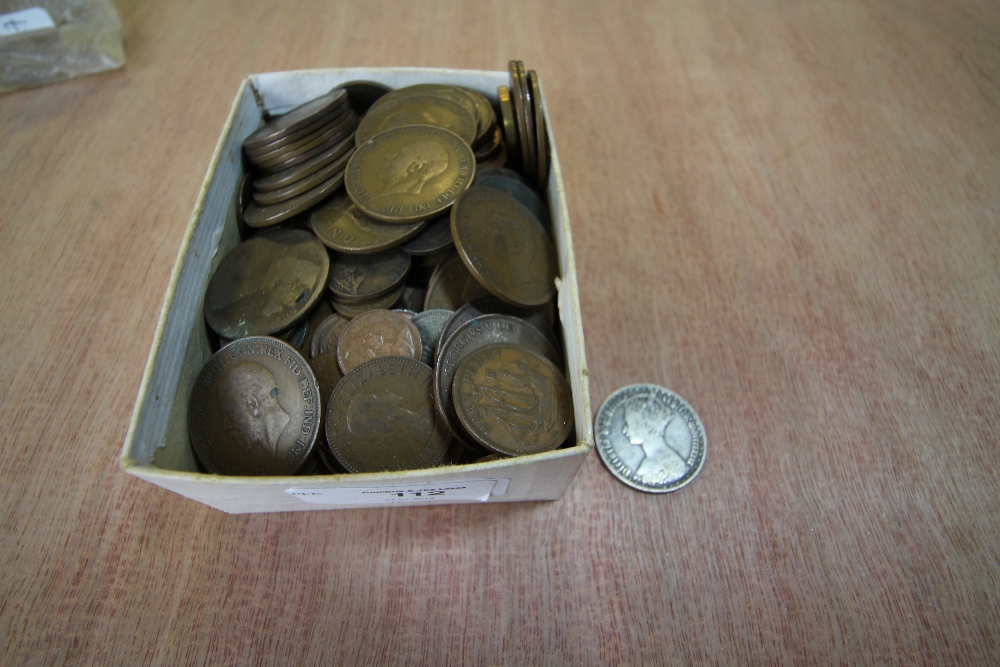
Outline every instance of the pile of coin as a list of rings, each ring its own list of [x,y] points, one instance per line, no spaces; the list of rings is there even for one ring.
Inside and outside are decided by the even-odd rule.
[[[221,474],[275,475],[405,470],[543,452],[562,446],[573,430],[572,397],[564,373],[554,301],[558,268],[548,209],[537,189],[546,143],[520,141],[518,151],[535,156],[515,169],[505,168],[511,146],[492,103],[481,92],[444,84],[421,84],[391,91],[373,82],[351,82],[266,123],[242,144],[250,172],[236,199],[246,238],[222,259],[205,292],[205,317],[221,348],[200,371],[188,408],[192,447],[205,470]],[[537,90],[526,103],[540,105]]]
[[[541,94],[538,76],[534,70],[525,71],[523,61],[511,60],[508,65],[510,80],[509,87],[500,87],[498,91],[504,132],[510,161],[519,166],[527,178],[537,186],[538,190],[544,192],[547,184],[549,167],[546,122],[541,103]]]

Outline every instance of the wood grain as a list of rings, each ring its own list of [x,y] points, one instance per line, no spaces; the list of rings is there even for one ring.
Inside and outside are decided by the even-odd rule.
[[[368,2],[122,2],[128,61],[124,70],[0,97],[0,255],[3,261],[0,471],[0,631],[10,664],[691,664],[988,664],[1000,661],[1000,483],[1000,188],[1000,12],[996,3],[733,2]],[[678,390],[699,412],[709,435],[708,462],[696,482],[668,498],[637,494],[618,484],[593,456],[559,502],[230,517],[120,473],[117,459],[173,259],[238,81],[249,72],[332,66],[399,65],[501,69],[510,57],[522,58],[543,79],[572,215],[592,391],[596,404],[619,385],[650,380]]]

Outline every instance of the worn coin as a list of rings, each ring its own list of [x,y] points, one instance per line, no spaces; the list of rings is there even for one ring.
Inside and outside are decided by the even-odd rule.
[[[359,80],[346,83],[339,87],[347,90],[349,97],[351,106],[357,114],[362,115],[367,112],[372,105],[392,90],[392,88],[380,83],[371,81]]]
[[[493,188],[477,186],[464,192],[456,202],[451,213],[452,233],[460,255],[469,270],[483,286],[500,299],[517,305],[532,306],[548,302],[555,293],[556,262],[555,249],[551,240],[530,211],[512,197]]]
[[[456,370],[453,391],[456,413],[468,433],[489,450],[510,456],[538,453],[555,449],[566,440],[573,428],[573,404],[569,385],[561,371],[540,355],[523,347],[506,344],[493,344],[479,349],[465,357]]]
[[[450,440],[447,429],[435,411],[431,393],[432,381],[430,368],[416,360],[398,357],[382,357],[363,364],[346,376],[337,386],[330,400],[326,416],[326,433],[329,446],[337,461],[350,472],[378,472],[428,468],[438,466],[444,458]]]
[[[310,359],[308,363],[316,378],[320,393],[322,405],[326,406],[333,391],[344,375],[341,371],[335,350]]]
[[[354,254],[369,254],[392,248],[419,234],[428,223],[422,222],[403,224],[390,224],[377,221],[359,210],[345,192],[340,192],[313,209],[309,215],[309,224],[316,236],[328,247],[343,253]]]
[[[265,153],[301,140],[312,135],[343,115],[346,107],[340,106],[315,119],[312,123],[297,130],[286,134],[271,142],[249,146],[245,143],[244,151],[248,156]]]
[[[287,328],[305,316],[322,296],[330,266],[328,251],[309,231],[279,229],[260,234],[238,245],[224,257],[209,282],[205,297],[205,316],[209,324],[220,336],[231,339],[252,335],[269,335]]]
[[[337,348],[338,361],[343,372],[347,374],[362,364],[375,358],[392,356],[419,359],[423,348],[419,331],[409,319],[401,314],[387,310],[371,310],[353,319],[340,338]]]
[[[484,314],[504,314],[519,318],[542,333],[555,348],[559,346],[552,330],[551,322],[539,308],[529,308],[511,305],[491,296],[471,301],[461,306],[455,310],[444,326],[437,341],[442,342],[448,339],[457,328],[469,321]]]
[[[525,69],[522,61],[516,61],[518,74],[518,82],[520,90],[521,112],[523,117],[526,140],[524,144],[526,155],[522,155],[526,177],[533,183],[537,178],[537,158],[534,122],[532,110],[531,92],[528,85]]]
[[[441,128],[429,126],[405,126],[382,132],[360,147],[348,163],[345,182],[348,193],[362,211],[374,218],[388,222],[414,222],[431,219],[446,211],[471,182],[475,167],[474,156],[470,147],[457,135]]]
[[[477,123],[477,135],[480,120],[479,115],[480,108],[477,102],[468,90],[460,87],[447,84],[433,83],[424,83],[406,86],[395,90],[385,95],[377,104],[373,105],[374,110],[383,104],[403,97],[414,96],[435,96],[445,98],[462,106]]]
[[[359,125],[355,136],[358,147],[362,145],[378,134],[394,128],[417,125],[438,127],[452,132],[461,138],[467,145],[471,145],[476,133],[476,119],[460,103],[435,95],[409,95],[381,102],[370,109]]]
[[[536,72],[532,70],[527,73],[527,81],[530,93],[535,131],[536,165],[536,184],[540,191],[544,192],[547,184],[549,167],[546,125],[542,107],[540,86]]]
[[[281,162],[293,157],[309,151],[335,137],[341,139],[353,129],[357,121],[357,116],[348,108],[346,112],[332,119],[309,134],[297,140],[275,147],[267,146],[267,150],[251,152],[247,150],[247,157],[256,165],[264,167]]]
[[[436,219],[427,222],[427,226],[417,235],[402,245],[402,249],[412,256],[428,256],[447,250],[453,246],[453,240],[451,234],[450,215],[443,215]]]
[[[500,190],[512,196],[527,208],[541,224],[544,230],[551,236],[551,223],[548,207],[538,193],[530,186],[521,181],[503,176],[497,175],[481,179],[477,178],[474,187],[480,185]]]
[[[467,280],[470,274],[461,258],[456,255],[439,265],[430,278],[424,305],[424,310],[444,309],[449,310],[455,310],[465,303],[462,294]]]
[[[554,363],[558,360],[558,353],[545,336],[536,329],[518,318],[499,314],[488,314],[473,319],[459,327],[440,347],[435,360],[434,377],[435,405],[457,438],[464,439],[462,434],[464,429],[455,413],[452,395],[452,385],[457,367],[462,360],[472,352],[491,343],[507,343],[520,345],[537,352]]]
[[[498,95],[500,104],[502,125],[504,134],[505,145],[507,150],[509,159],[516,163],[520,162],[521,149],[518,130],[516,120],[516,112],[514,108],[510,90],[507,86],[500,86],[498,89]]]
[[[371,310],[388,309],[392,308],[399,300],[404,292],[405,284],[400,284],[396,289],[382,296],[370,300],[360,301],[342,302],[337,300],[333,300],[332,305],[335,310],[346,318],[351,319]]]
[[[520,77],[520,69],[516,60],[509,61],[510,86],[510,93],[513,105],[520,152],[520,164],[523,172],[529,180],[533,180],[534,173],[532,169],[532,147],[530,143],[530,135],[526,105],[526,97]]]
[[[453,311],[442,309],[425,310],[414,315],[411,321],[417,329],[421,338],[422,350],[421,361],[429,366],[433,364],[434,354],[441,331],[452,315]]]
[[[327,197],[343,185],[344,173],[340,171],[327,180],[301,194],[274,205],[262,205],[255,203],[251,204],[244,212],[244,220],[248,226],[257,228],[274,225],[289,219],[307,210]]]
[[[349,135],[343,140],[322,153],[306,161],[279,172],[254,179],[253,184],[254,188],[259,191],[267,191],[281,189],[299,181],[326,167],[348,153],[352,154],[355,148],[353,135]]]
[[[349,302],[370,300],[382,296],[402,284],[409,270],[411,262],[410,256],[397,247],[381,252],[363,255],[336,253],[331,262],[328,287],[336,300]]]
[[[326,94],[309,101],[270,121],[247,137],[244,141],[244,147],[257,148],[308,125],[332,110],[338,108],[347,102],[347,92],[341,89],[334,89]]]
[[[320,392],[315,377],[302,356],[285,342],[270,337],[252,336],[232,342],[219,350],[201,369],[193,387],[188,410],[189,433],[193,450],[201,463],[212,473],[232,475],[263,475],[278,476],[294,474],[311,454],[319,429]]]
[[[348,124],[317,146],[306,151],[285,157],[277,161],[272,160],[265,163],[259,162],[255,165],[262,171],[269,174],[276,174],[313,159],[328,152],[354,133],[356,125],[356,121],[352,114]]]
[[[286,186],[271,190],[264,190],[256,189],[253,194],[253,201],[261,206],[275,205],[302,194],[335,176],[343,172],[354,150],[353,145],[348,151],[317,171]]]
[[[317,357],[330,352],[335,352],[339,338],[351,321],[338,313],[332,313],[318,325],[310,343],[310,357]]]
[[[594,427],[597,449],[602,460],[611,473],[622,482],[639,490],[656,493],[674,491],[689,483],[698,473],[704,465],[707,441],[703,424],[694,409],[682,398],[671,390],[652,384],[635,384],[618,389],[606,399],[598,411]]]
[[[492,105],[486,97],[480,92],[476,90],[465,88],[461,89],[472,99],[476,106],[478,123],[477,126],[477,135],[472,144],[475,147],[481,145],[491,138],[495,129],[497,129],[496,116]]]

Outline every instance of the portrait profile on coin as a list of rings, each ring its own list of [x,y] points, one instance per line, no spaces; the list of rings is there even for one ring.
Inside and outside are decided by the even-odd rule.
[[[644,456],[636,469],[636,474],[645,480],[661,483],[681,478],[686,474],[692,447],[691,434],[682,419],[678,419],[678,414],[665,405],[648,396],[637,396],[623,403],[623,418],[621,433],[631,444],[641,448]]]
[[[448,151],[433,141],[417,140],[404,145],[387,157],[382,180],[385,185],[381,196],[402,195],[419,195],[429,181],[445,172],[449,165]]]
[[[248,455],[257,447],[272,457],[277,457],[280,437],[291,418],[279,401],[279,390],[273,375],[266,367],[250,361],[246,361],[229,368],[219,384],[218,399],[223,412],[223,431]]]

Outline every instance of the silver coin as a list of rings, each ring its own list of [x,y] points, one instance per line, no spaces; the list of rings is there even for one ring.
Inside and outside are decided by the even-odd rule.
[[[655,493],[663,493],[676,490],[688,484],[700,471],[704,464],[707,441],[703,424],[694,409],[679,395],[661,386],[650,384],[636,384],[624,387],[611,394],[600,407],[595,422],[595,434],[598,453],[609,471],[622,482],[638,490]]]

